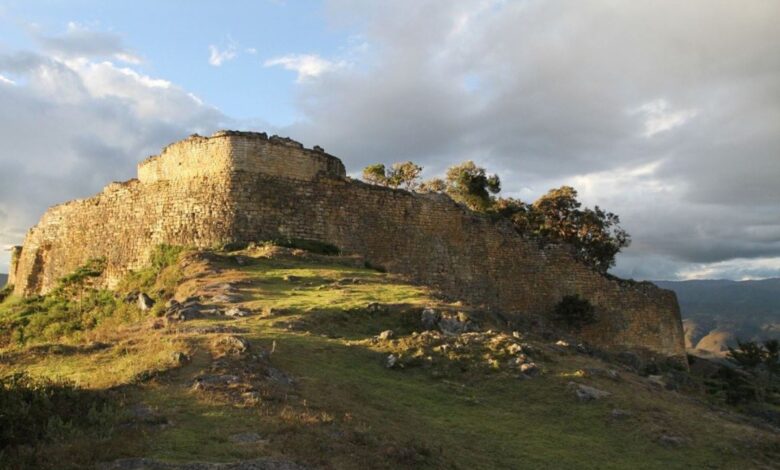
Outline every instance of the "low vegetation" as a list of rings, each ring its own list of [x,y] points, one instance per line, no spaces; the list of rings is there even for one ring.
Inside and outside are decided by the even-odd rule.
[[[364,266],[362,259],[269,244],[240,245],[205,253],[162,246],[147,270],[129,274],[111,300],[115,309],[90,328],[48,336],[31,333],[25,342],[8,341],[0,349],[0,376],[4,377],[0,419],[14,420],[4,437],[0,468],[85,468],[124,457],[141,457],[169,462],[229,462],[267,459],[319,468],[696,468],[771,467],[778,457],[778,434],[735,413],[737,409],[697,389],[697,378],[680,371],[651,371],[610,361],[566,338],[566,331],[520,329],[478,308],[440,299],[430,289]],[[102,290],[74,285],[62,296],[74,318],[95,310],[87,300]],[[2,325],[12,325],[26,301],[10,297],[0,307]],[[157,304],[146,312],[124,298],[133,292],[150,294]],[[597,399],[581,398],[580,384],[607,394]],[[563,302],[576,317],[585,310],[580,299]],[[87,286],[96,276],[76,276]],[[26,317],[50,315],[41,309]],[[42,416],[57,416],[50,425]]]

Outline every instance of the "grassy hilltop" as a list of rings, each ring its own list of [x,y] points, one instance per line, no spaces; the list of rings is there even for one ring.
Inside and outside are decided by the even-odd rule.
[[[89,468],[99,463],[109,468],[209,468],[209,462],[244,462],[232,468],[506,468],[771,468],[780,456],[778,433],[769,426],[732,411],[702,392],[695,378],[676,370],[639,371],[554,336],[506,327],[506,323],[471,306],[444,301],[427,288],[367,266],[360,259],[268,245],[233,251],[186,251],[164,246],[153,257],[148,269],[129,275],[114,293],[92,288],[100,262],[71,275],[49,296],[29,299],[7,298],[0,307],[0,406],[15,413],[3,418],[0,467]],[[182,467],[173,464],[198,461],[205,465]],[[29,410],[13,404],[35,403]]]

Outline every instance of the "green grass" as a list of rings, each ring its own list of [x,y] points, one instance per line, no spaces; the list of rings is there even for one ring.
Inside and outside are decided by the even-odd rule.
[[[88,337],[52,345],[62,350],[13,346],[5,349],[0,372],[26,371],[32,375],[75,380],[84,387],[98,389],[121,386],[127,401],[145,403],[168,420],[168,425],[133,428],[124,436],[128,446],[115,438],[101,447],[100,459],[132,455],[175,461],[231,461],[266,456],[283,457],[311,465],[338,468],[731,468],[770,465],[777,453],[778,437],[712,410],[700,398],[653,388],[640,378],[624,371],[622,381],[583,377],[579,370],[586,367],[615,367],[591,357],[574,354],[537,353],[533,360],[541,361],[545,374],[530,380],[519,380],[514,373],[481,369],[436,375],[436,361],[447,361],[447,356],[437,357],[432,367],[384,368],[384,359],[390,351],[414,346],[410,339],[423,305],[443,305],[428,289],[371,269],[352,267],[336,259],[289,255],[265,258],[249,250],[214,258],[220,272],[205,278],[178,269],[175,262],[153,276],[144,273],[145,285],[164,285],[174,293],[182,278],[195,293],[199,285],[240,281],[244,307],[274,313],[237,319],[205,318],[185,323],[188,329],[222,324],[240,329],[256,351],[274,349],[269,363],[296,378],[296,386],[281,395],[248,408],[221,395],[195,392],[191,386],[194,377],[211,369],[213,335],[149,329],[142,323],[120,324],[107,347],[90,350]],[[570,379],[612,392],[611,398],[580,404],[567,385]],[[268,445],[234,444],[231,434],[256,432],[268,440]],[[194,355],[191,364],[175,369],[169,355],[181,349]],[[680,448],[663,446],[657,439],[664,434],[685,437],[688,441]],[[146,369],[169,371],[150,381],[136,384],[133,377]],[[393,329],[400,341],[393,343],[368,340],[384,329]],[[628,409],[633,415],[621,421],[611,418],[612,408]],[[543,351],[547,342],[529,337],[535,349]],[[232,260],[235,255],[253,257],[241,266]],[[367,309],[373,303],[391,305],[388,309]],[[97,454],[88,452],[79,458],[93,462]]]

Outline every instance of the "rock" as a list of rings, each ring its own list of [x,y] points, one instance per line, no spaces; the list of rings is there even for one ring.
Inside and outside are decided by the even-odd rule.
[[[393,354],[389,354],[391,355],[388,355],[385,361],[385,367],[390,369],[395,367],[398,363],[398,357]]]
[[[241,337],[232,335],[221,338],[217,343],[224,349],[225,353],[230,354],[242,354],[246,352],[250,349],[250,343],[245,339]]]
[[[137,304],[140,310],[145,311],[150,310],[153,306],[155,302],[145,293],[139,293],[137,300]]]
[[[239,295],[230,293],[220,293],[215,295],[210,299],[214,302],[221,303],[233,303],[238,302],[242,299]]]
[[[658,442],[662,445],[669,447],[679,447],[685,444],[686,439],[682,437],[663,434],[658,438]]]
[[[225,315],[231,317],[243,317],[247,316],[251,314],[251,311],[245,308],[237,307],[231,307],[224,312]]]
[[[528,362],[520,365],[519,369],[521,373],[527,376],[531,377],[539,375],[540,370],[536,364],[532,362]]]
[[[608,378],[612,380],[616,381],[620,380],[620,376],[617,370],[611,369],[607,369],[591,367],[587,367],[578,371],[583,377],[601,377]]]
[[[181,365],[188,363],[191,359],[189,355],[183,352],[179,351],[172,353],[172,359],[174,363]]]
[[[377,337],[377,339],[385,341],[391,339],[394,335],[394,334],[393,330],[383,330]]]
[[[507,348],[507,352],[510,354],[514,355],[519,354],[523,352],[522,346],[516,343],[511,343]]]
[[[555,345],[561,347],[566,348],[570,346],[569,343],[563,340],[560,340],[556,342]]]
[[[276,368],[272,367],[268,367],[266,371],[266,377],[271,381],[282,385],[289,386],[294,385],[294,379],[282,371]]]
[[[517,339],[521,339],[522,337],[521,333],[517,331],[513,331],[512,334],[513,337]]]
[[[633,415],[632,414],[632,413],[628,411],[616,408],[611,410],[610,416],[614,419],[625,419]]]
[[[474,330],[474,326],[472,322],[466,318],[464,322],[462,315],[442,315],[438,322],[438,326],[441,332],[450,336],[456,336]]]
[[[421,321],[423,329],[428,330],[432,330],[436,328],[441,317],[441,315],[433,309],[427,308],[422,311],[421,317]]]
[[[268,440],[263,438],[260,434],[256,433],[248,432],[250,433],[241,433],[232,435],[227,438],[231,442],[239,444],[259,444],[264,445],[268,443]]]
[[[262,394],[257,391],[249,391],[241,394],[241,395],[244,400],[244,404],[253,406],[262,403]]]
[[[660,388],[665,388],[666,384],[664,380],[662,375],[649,375],[646,379],[649,383]]]
[[[375,302],[367,305],[366,310],[371,313],[384,313],[388,310],[387,306]]]
[[[580,401],[591,401],[609,397],[611,393],[589,386],[573,382],[569,382],[568,387],[574,390],[577,397]]]
[[[196,390],[210,390],[234,384],[239,382],[239,377],[235,375],[203,375],[196,377],[193,384],[193,388]]]
[[[300,276],[290,275],[285,275],[283,278],[283,280],[290,282],[297,282],[301,280],[302,279]]]
[[[515,364],[518,366],[522,365],[528,361],[528,359],[527,355],[521,353],[517,355],[514,359]]]

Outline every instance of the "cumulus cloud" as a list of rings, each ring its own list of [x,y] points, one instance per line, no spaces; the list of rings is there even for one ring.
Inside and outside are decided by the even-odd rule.
[[[209,51],[210,53],[208,63],[215,67],[219,67],[225,62],[229,61],[233,59],[237,56],[237,48],[235,44],[232,43],[224,49],[220,49],[217,45],[209,45]]]
[[[322,145],[344,159],[352,172],[371,162],[418,161],[435,174],[454,162],[471,158],[502,175],[505,192],[530,200],[559,184],[575,184],[585,201],[619,213],[635,242],[619,261],[616,273],[637,278],[690,277],[693,267],[720,266],[719,275],[744,276],[737,266],[761,265],[765,274],[780,275],[780,184],[780,56],[774,49],[780,38],[780,4],[770,0],[757,0],[746,7],[728,1],[588,2],[544,1],[509,2],[492,0],[374,2],[335,0],[328,4],[333,25],[355,31],[371,51],[336,73],[321,73],[328,68],[315,60],[310,72],[305,72],[297,55],[273,63],[299,72],[297,104],[305,119],[285,131],[310,143]]]
[[[41,51],[19,51],[0,54],[0,73],[18,78],[15,87],[0,83],[0,139],[4,144],[0,156],[0,246],[21,243],[26,230],[35,223],[46,208],[74,197],[86,197],[98,191],[110,180],[125,180],[134,176],[136,163],[146,156],[157,153],[165,145],[193,132],[207,133],[224,126],[228,119],[216,109],[205,104],[192,94],[168,81],[153,77],[103,59],[116,48],[109,47],[88,49],[73,46],[66,57],[48,46]],[[0,256],[0,272],[7,272],[7,254]]]
[[[297,81],[302,82],[310,78],[318,77],[324,73],[344,65],[341,63],[332,62],[314,54],[291,54],[270,59],[264,62],[264,66],[269,67],[280,66],[287,70],[295,71],[297,74]]]

